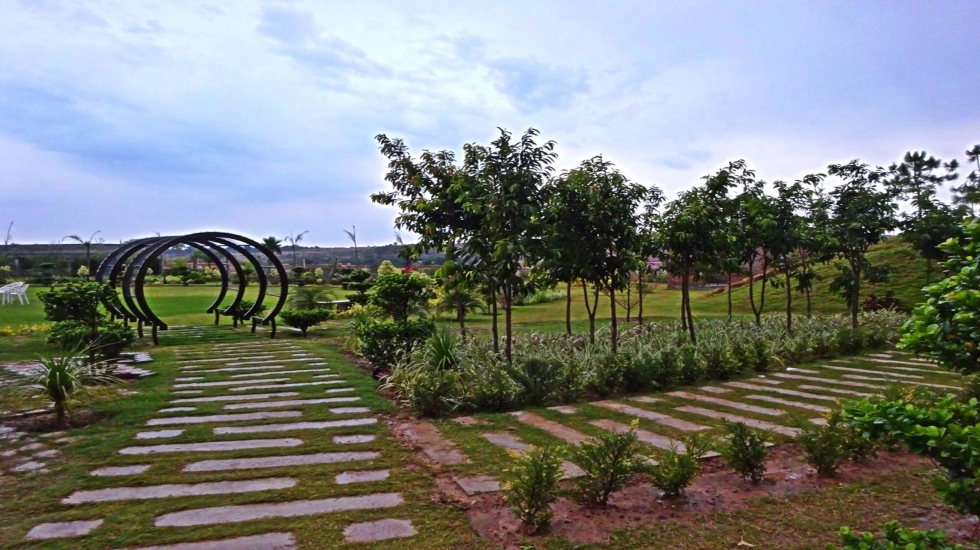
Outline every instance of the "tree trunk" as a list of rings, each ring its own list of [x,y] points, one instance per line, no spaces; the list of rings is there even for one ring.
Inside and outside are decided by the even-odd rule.
[[[566,307],[565,316],[566,332],[568,335],[572,335],[571,320],[572,289],[572,281],[570,280],[567,285],[566,290]]]
[[[588,289],[586,281],[582,279],[582,285],[585,305],[589,319],[590,331],[590,341],[593,345],[595,342],[595,320],[597,305],[597,294],[595,304],[590,308]]]
[[[728,321],[731,322],[733,314],[732,289],[732,273],[730,272],[727,274],[728,278],[727,298],[728,314]]]
[[[625,298],[626,320],[627,323],[631,322],[632,305],[631,300],[632,288],[631,281],[628,277],[627,283],[626,294]],[[613,296],[612,291],[611,293],[611,299]]]
[[[853,330],[858,328],[858,312],[860,291],[861,273],[859,269],[852,267],[852,273],[854,277],[854,282],[852,290],[851,317]]]
[[[643,292],[644,286],[644,275],[645,273],[641,271],[639,275],[637,290],[638,296],[638,312],[637,319],[638,325],[643,326],[643,306],[644,296]]]
[[[926,285],[929,285],[931,282],[932,264],[932,260],[930,258],[926,258]]]
[[[616,354],[618,345],[618,331],[617,310],[615,296],[615,289],[613,285],[610,285],[609,289],[611,313],[611,336],[612,352]]]
[[[809,287],[805,289],[806,302],[807,306],[807,316],[808,318],[812,316],[811,292]]]
[[[457,307],[457,321],[460,328],[461,337],[464,341],[466,336],[465,325],[465,318],[466,308],[461,298],[457,300],[456,309]]]
[[[757,325],[759,322],[759,315],[757,312],[754,289],[754,281],[755,279],[754,274],[755,254],[751,255],[748,263],[749,271],[749,290],[750,306],[756,319]]]
[[[693,316],[690,305],[690,287],[689,274],[685,272],[682,290],[682,306],[685,311],[688,329],[692,344],[696,344],[696,337]]]
[[[786,294],[786,314],[787,332],[792,334],[792,289],[791,278],[789,274],[788,267],[784,272],[785,276]]]
[[[508,364],[512,364],[512,311],[513,303],[512,299],[513,293],[513,288],[511,284],[507,284],[504,288],[505,312],[505,335],[506,339],[505,344],[505,359]]]
[[[499,335],[498,322],[497,299],[497,294],[495,284],[491,283],[490,286],[491,310],[492,318],[492,332],[493,348],[494,354],[499,355]]]
[[[64,401],[59,400],[54,403],[56,415],[56,424],[61,427],[65,427],[67,424],[66,419],[67,421],[66,407]]]

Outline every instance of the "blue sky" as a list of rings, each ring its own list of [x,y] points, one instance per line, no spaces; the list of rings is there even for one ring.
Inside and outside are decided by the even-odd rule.
[[[347,245],[344,230],[356,225],[360,244],[392,243],[395,210],[371,204],[368,194],[385,189],[384,162],[373,139],[378,132],[405,139],[415,153],[424,149],[460,149],[463,143],[491,141],[499,125],[516,133],[533,126],[558,143],[559,168],[568,168],[593,155],[602,153],[634,181],[662,187],[670,197],[731,160],[743,157],[766,180],[793,179],[855,157],[880,166],[899,160],[907,149],[925,150],[944,159],[957,158],[980,139],[980,15],[977,2],[753,2],[420,1],[328,2],[230,0],[226,2],[0,0],[0,225],[14,220],[13,242],[53,242],[68,234],[88,235],[99,229],[107,241],[219,228],[258,238],[308,230],[304,245]]]

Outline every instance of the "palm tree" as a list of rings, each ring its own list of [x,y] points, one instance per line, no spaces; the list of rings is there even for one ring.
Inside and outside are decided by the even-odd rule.
[[[90,259],[90,250],[95,237],[95,236],[102,231],[100,230],[93,233],[88,240],[83,240],[79,235],[71,235],[63,237],[62,242],[66,239],[71,239],[81,244],[85,247],[86,258],[85,259],[85,267],[89,270],[91,270]],[[90,275],[86,274],[86,279],[89,279]]]
[[[352,241],[354,246],[355,261],[354,264],[356,265],[359,263],[358,258],[357,242],[356,233],[356,226],[352,226],[352,231],[343,230],[341,231],[345,232]]]
[[[281,248],[283,241],[273,236],[270,236],[263,239],[263,244],[267,249],[275,254],[281,254],[282,251]]]
[[[298,243],[302,241],[304,235],[308,233],[308,230],[304,230],[294,237],[291,230],[290,236],[285,236],[283,240],[289,243],[291,247],[292,251],[293,261],[293,267],[296,267],[296,247]]]
[[[290,291],[290,305],[293,310],[309,310],[321,308],[320,302],[337,297],[332,290],[321,287],[313,286],[303,286]]]

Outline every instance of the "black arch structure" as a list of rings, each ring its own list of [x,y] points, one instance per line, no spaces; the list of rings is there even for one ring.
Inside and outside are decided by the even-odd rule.
[[[153,312],[146,299],[144,289],[145,278],[151,265],[167,250],[176,245],[185,245],[198,250],[217,266],[221,277],[221,287],[217,297],[206,311],[215,314],[215,324],[218,324],[220,315],[237,309],[244,295],[247,283],[245,271],[239,257],[243,258],[253,267],[258,279],[258,295],[252,307],[241,316],[251,320],[253,333],[258,325],[271,325],[273,338],[276,332],[275,319],[285,304],[288,292],[288,278],[285,268],[276,256],[262,244],[242,236],[221,232],[201,232],[180,236],[153,237],[135,240],[121,246],[108,255],[98,267],[96,280],[122,290],[122,298],[104,305],[113,317],[127,322],[136,322],[141,337],[144,325],[152,327],[153,342],[158,342],[157,330],[167,330],[168,325]],[[263,256],[278,274],[279,289],[272,288],[264,267],[250,249]],[[256,315],[268,296],[276,298],[276,302],[263,317]],[[236,287],[232,302],[224,309],[218,309],[227,296],[234,280]],[[238,318],[233,316],[233,323],[237,326]],[[270,293],[269,290],[278,290],[278,294]]]

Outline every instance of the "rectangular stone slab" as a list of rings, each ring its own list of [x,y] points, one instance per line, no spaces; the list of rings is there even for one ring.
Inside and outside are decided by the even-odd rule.
[[[169,498],[192,496],[230,494],[234,494],[291,488],[296,485],[296,479],[282,477],[278,478],[255,479],[236,481],[210,482],[191,484],[171,484],[136,487],[123,487],[93,490],[76,491],[69,496],[61,500],[61,504],[80,504],[84,503]]]
[[[784,370],[787,372],[794,372],[806,374],[822,374],[818,371],[794,367],[788,367]]]
[[[246,401],[285,397],[291,397],[298,396],[299,392],[275,392],[277,393],[255,394],[224,396],[218,396],[194,398],[185,398],[173,400],[169,404],[192,403],[221,402],[228,401]]]
[[[822,365],[821,368],[833,370],[837,371],[850,372],[869,375],[882,376],[889,378],[893,378],[913,380],[919,380],[923,379],[923,376],[917,375],[892,373],[885,371],[880,371],[832,365]]]
[[[165,444],[161,445],[129,447],[121,449],[119,453],[125,455],[137,455],[161,453],[188,452],[222,452],[235,451],[247,449],[289,447],[301,445],[304,441],[294,438],[282,438],[278,439],[266,439],[208,442],[177,444]]]
[[[767,385],[781,385],[783,381],[773,380],[768,378],[762,377],[757,377],[750,380],[751,382],[769,384]]]
[[[808,381],[834,385],[841,385],[855,387],[866,388],[876,390],[880,390],[883,386],[843,380],[832,379],[817,377],[779,373],[774,374],[774,376],[787,379]]]
[[[135,439],[146,439],[169,438],[181,435],[186,430],[180,429],[174,430],[163,430],[140,432],[136,434]]]
[[[285,369],[285,365],[272,365],[270,366],[240,367],[233,367],[212,369],[200,370],[195,370],[194,373],[211,373],[234,372],[256,371],[280,369]]]
[[[248,378],[265,376],[288,375],[307,373],[322,372],[329,369],[316,368],[312,369],[306,369],[286,370],[270,372],[264,372],[248,373],[231,375],[230,378]],[[330,376],[335,377],[339,375],[334,374]]]
[[[233,523],[238,523],[268,518],[308,516],[340,511],[392,508],[403,504],[404,500],[399,493],[382,493],[359,496],[259,504],[237,505],[195,509],[165,514],[154,519],[154,525],[158,527],[176,527]]]
[[[783,388],[760,386],[752,384],[739,382],[726,382],[725,385],[741,389],[774,393],[799,397],[809,399],[837,402],[838,398],[793,390]]]
[[[741,422],[751,427],[768,430],[791,437],[798,435],[800,431],[798,428],[793,428],[776,425],[771,423],[754,419],[743,417],[729,413],[723,412],[691,406],[682,406],[675,409],[679,411],[704,416],[721,420],[727,420],[733,422]]]
[[[806,384],[798,386],[802,389],[818,391],[826,391],[826,392],[857,397],[866,397],[874,394],[835,388],[831,388],[814,385],[804,385]]]
[[[376,435],[360,434],[358,435],[334,436],[331,441],[336,444],[354,444],[365,443],[373,441],[376,439]]]
[[[303,362],[307,362],[311,359],[301,358],[295,359],[275,359],[256,361],[246,361],[232,362],[226,363],[226,366],[232,367],[236,366],[259,365],[266,363],[274,363]]]
[[[958,390],[962,388],[955,386],[927,383],[916,381],[909,381],[875,377],[852,374],[844,374],[843,378],[853,379],[857,380],[876,381],[886,382],[895,384],[900,383],[912,384],[929,387],[952,390]]]
[[[709,429],[708,427],[690,422],[685,420],[672,417],[664,414],[635,407],[620,403],[608,401],[593,402],[592,404],[614,410],[621,413],[654,422],[669,427],[683,431],[692,432]]]
[[[103,524],[102,518],[97,520],[43,523],[36,526],[31,529],[25,537],[30,540],[38,540],[84,536]]]
[[[343,532],[346,540],[350,542],[371,542],[399,538],[403,538],[415,535],[417,532],[413,526],[411,520],[405,519],[382,519],[382,520],[352,524],[345,528]]]
[[[269,354],[263,355],[244,356],[232,357],[224,357],[200,359],[193,359],[177,360],[181,363],[207,363],[239,360],[252,359],[266,359],[273,358],[276,356]]]
[[[211,387],[221,387],[241,385],[256,384],[262,383],[262,384],[286,381],[291,380],[287,378],[270,378],[272,379],[250,380],[227,381],[211,382],[202,382],[175,384],[174,388],[187,388],[194,387],[198,388]]]
[[[209,460],[190,463],[183,468],[183,472],[203,472],[285,467],[346,462],[377,459],[381,453],[370,451],[363,452],[344,452],[320,453],[301,455],[282,455],[254,458],[245,458],[221,460]]]
[[[957,372],[942,370],[938,368],[921,368],[895,365],[894,363],[904,363],[897,361],[871,360],[874,364],[888,371],[899,371],[934,375],[939,374],[951,376],[960,376]]]
[[[485,493],[496,492],[501,490],[501,484],[497,479],[490,475],[482,474],[481,475],[454,477],[453,479],[464,492],[468,496],[472,496]]]
[[[639,428],[635,430],[638,440],[646,444],[665,450],[673,448],[682,453],[686,451],[686,447],[682,442],[645,430]],[[629,430],[629,426],[625,424],[606,419],[589,422],[593,425],[608,431],[619,433],[624,433]]]
[[[235,387],[229,389],[229,391],[240,392],[267,389],[289,388],[298,387],[303,387],[321,385],[328,385],[343,384],[345,381],[337,380],[332,380],[328,381],[303,382],[301,383],[277,384]],[[255,383],[259,381],[251,381]]]
[[[193,424],[234,422],[260,420],[279,418],[293,418],[302,416],[302,411],[270,411],[268,412],[260,412],[218,415],[182,417],[159,418],[151,419],[147,422],[147,426],[168,425],[176,425]]]
[[[481,435],[490,442],[509,450],[520,452],[524,452],[531,446],[512,434],[506,433],[486,433]],[[562,465],[563,475],[561,479],[568,479],[580,477],[585,475],[585,471],[578,466],[570,462],[565,461]]]
[[[416,424],[401,424],[395,429],[406,438],[419,446],[430,459],[443,464],[461,464],[469,461],[468,457],[459,450],[453,442],[442,435],[430,422],[420,422]]]
[[[745,395],[744,398],[795,407],[822,413],[829,413],[832,409],[828,407],[796,401],[789,400],[770,396],[760,395],[753,395]]]
[[[295,537],[289,533],[268,533],[266,534],[225,539],[157,546],[135,548],[130,550],[295,550]]]
[[[576,445],[590,438],[590,437],[562,424],[549,420],[530,412],[522,411],[509,413],[523,423],[543,430],[555,437]]]
[[[344,420],[315,422],[303,422],[283,424],[275,424],[252,426],[230,427],[220,427],[212,429],[214,434],[220,434],[256,433],[299,430],[306,430],[325,429],[343,427],[366,425],[378,423],[376,417]]]
[[[730,393],[731,390],[725,388],[713,386],[702,386],[696,389],[700,391],[717,394],[723,394]]]
[[[335,476],[335,482],[339,485],[344,485],[356,483],[361,483],[383,481],[388,479],[390,475],[389,470],[367,470],[365,471],[355,471],[343,472]]]
[[[105,467],[99,468],[90,472],[89,475],[100,477],[137,475],[145,472],[151,468],[151,465],[145,465],[120,466],[114,467]]]
[[[320,398],[279,401],[266,401],[242,403],[236,403],[225,405],[223,408],[227,410],[252,409],[256,409],[286,407],[349,402],[356,402],[360,400],[360,397],[352,396],[347,397],[342,397]]]
[[[736,409],[741,411],[770,416],[781,416],[785,414],[785,411],[770,408],[760,407],[749,405],[739,402],[680,391],[666,393],[670,396],[685,399],[689,399]]]

